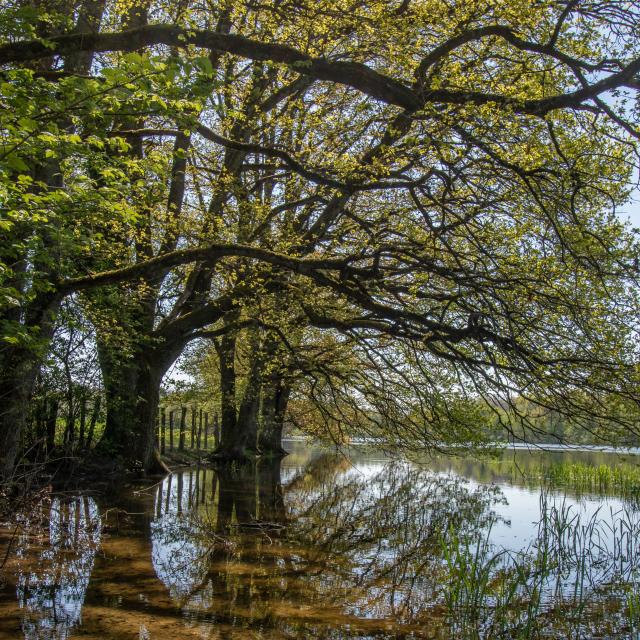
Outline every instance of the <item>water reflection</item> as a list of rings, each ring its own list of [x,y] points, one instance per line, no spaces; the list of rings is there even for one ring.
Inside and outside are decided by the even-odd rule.
[[[335,638],[458,637],[446,611],[466,604],[453,571],[474,559],[443,547],[444,541],[461,540],[474,553],[475,541],[487,539],[518,552],[530,543],[540,511],[539,490],[502,478],[499,485],[479,482],[492,468],[484,463],[432,461],[431,468],[358,454],[349,458],[332,452],[296,452],[284,460],[268,460],[229,469],[194,468],[174,473],[155,486],[138,486],[96,501],[86,496],[56,497],[25,519],[19,536],[15,540],[0,582],[0,639],[63,640],[77,636],[96,639],[151,638]],[[615,557],[635,568],[640,513],[629,511],[625,520],[631,533],[609,540],[605,529],[599,540],[600,557],[593,549],[583,554],[593,565],[583,580],[618,577],[603,564]],[[567,499],[574,509],[582,509],[587,519],[596,514],[602,499]],[[575,573],[573,554],[564,565],[563,583],[572,584]],[[560,530],[566,539],[571,530],[588,543],[577,523]],[[572,547],[564,541],[549,558],[557,558]],[[621,509],[623,504],[610,499],[602,513]],[[563,495],[549,496],[549,508],[562,503]],[[557,590],[552,574],[539,582]],[[527,588],[515,583],[514,592],[520,599]],[[506,564],[498,584],[505,584],[510,569]],[[529,571],[529,558],[514,556]],[[626,543],[614,554],[607,545]],[[625,624],[618,606],[618,629]],[[11,535],[0,530],[0,544]],[[495,552],[487,546],[487,562]]]
[[[411,625],[418,611],[433,599],[436,583],[425,578],[425,558],[430,557],[434,564],[433,578],[441,568],[433,549],[439,534],[451,528],[467,533],[483,528],[492,514],[492,506],[502,498],[495,487],[470,487],[450,477],[439,477],[404,464],[374,465],[365,472],[349,468],[349,462],[342,456],[323,455],[292,475],[283,487],[279,461],[262,461],[223,473],[199,469],[168,478],[158,487],[154,499],[155,518],[151,525],[153,567],[189,619],[230,624],[233,628],[272,629],[297,637],[350,626],[350,635],[386,631],[391,626]]]
[[[16,545],[16,589],[18,604],[21,610],[23,636],[30,640],[67,640],[74,626],[80,622],[82,608],[100,538],[101,524],[98,508],[93,499],[87,496],[77,496],[69,498],[57,498],[44,502],[22,522]],[[42,529],[42,523],[48,521],[47,529]]]

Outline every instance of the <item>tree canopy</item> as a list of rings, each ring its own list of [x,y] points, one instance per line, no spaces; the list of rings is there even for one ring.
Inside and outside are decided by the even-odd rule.
[[[161,378],[189,342],[211,340],[215,345],[223,427],[236,453],[247,445],[246,424],[262,430],[264,448],[285,416],[333,435],[346,431],[419,447],[478,440],[485,422],[537,424],[521,407],[555,412],[586,430],[606,424],[613,439],[637,430],[638,381],[638,237],[618,215],[630,196],[639,157],[640,11],[629,2],[488,0],[319,1],[295,0],[210,0],[200,3],[83,1],[11,2],[0,17],[0,329],[0,445],[3,475],[13,469],[26,409],[65,297],[70,296],[94,326],[107,403],[106,452],[129,450],[149,470],[155,464],[153,430]]]

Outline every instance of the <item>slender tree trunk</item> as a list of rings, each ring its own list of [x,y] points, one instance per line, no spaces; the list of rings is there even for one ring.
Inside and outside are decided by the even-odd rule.
[[[73,387],[71,387],[67,394],[67,404],[66,425],[64,437],[64,441],[66,449],[70,452],[73,447],[75,436],[75,404],[73,396]]]
[[[161,410],[161,421],[160,450],[161,454],[165,454],[166,443],[165,445],[166,435],[166,409],[164,406]]]
[[[95,400],[92,415],[90,420],[89,429],[86,441],[86,448],[89,449],[92,443],[96,424],[99,417],[101,405],[101,395],[98,395]]]
[[[70,364],[70,354],[75,334],[75,329],[71,327],[67,342],[66,351],[63,358],[63,365],[66,383],[66,402],[67,406],[66,421],[66,426],[63,439],[65,448],[69,453],[73,446],[75,426],[75,414],[74,387]]]
[[[59,400],[56,398],[50,398],[47,403],[46,429],[47,433],[47,443],[46,447],[48,456],[55,449],[55,438],[59,404]]]
[[[80,403],[79,410],[79,426],[78,447],[82,448],[84,445],[86,426],[86,415],[87,401],[84,388],[80,393],[79,402]]]
[[[185,447],[185,438],[186,420],[187,408],[182,406],[181,411],[180,424],[179,439],[179,443],[178,450],[183,451]]]
[[[204,417],[204,439],[203,448],[206,450],[208,447],[208,442],[209,420],[209,416],[208,412],[205,412]]]
[[[36,457],[40,459],[46,459],[47,427],[47,408],[46,395],[36,400],[35,405],[35,423]]]

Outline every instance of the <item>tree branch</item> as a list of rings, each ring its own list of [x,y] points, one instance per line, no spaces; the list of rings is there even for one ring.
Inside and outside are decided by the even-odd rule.
[[[54,287],[58,295],[64,295],[74,292],[117,283],[138,278],[148,278],[165,269],[193,262],[213,262],[224,257],[243,257],[259,260],[304,275],[312,276],[322,270],[332,270],[351,273],[355,275],[368,275],[368,270],[355,268],[351,264],[355,258],[349,257],[342,259],[302,259],[288,256],[257,247],[237,244],[212,244],[207,246],[174,251],[124,268],[105,271],[61,281]]]
[[[615,88],[631,82],[640,71],[640,58],[634,59],[620,70],[585,88],[543,99],[521,100],[509,96],[478,91],[454,91],[446,89],[426,90],[423,94],[388,76],[378,72],[361,63],[349,61],[333,61],[322,58],[314,58],[293,48],[280,44],[259,42],[242,36],[203,30],[189,30],[173,25],[154,24],[120,32],[102,33],[67,34],[44,40],[19,41],[0,46],[0,64],[18,63],[56,55],[66,55],[80,51],[106,52],[111,51],[134,51],[145,47],[162,44],[174,47],[194,46],[206,49],[226,52],[254,60],[277,62],[288,65],[302,75],[351,87],[372,98],[411,112],[417,111],[429,103],[462,105],[467,104],[481,105],[491,103],[510,108],[518,113],[541,116],[553,110],[568,108],[579,108],[585,102]],[[530,50],[566,57],[552,46],[528,43],[505,31],[497,24],[493,29],[501,31],[500,35],[509,39],[512,44]],[[440,53],[453,45],[445,43],[441,48]]]

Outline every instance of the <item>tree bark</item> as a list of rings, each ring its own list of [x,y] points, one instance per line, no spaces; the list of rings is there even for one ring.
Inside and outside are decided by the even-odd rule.
[[[86,415],[87,403],[86,392],[84,388],[80,391],[79,404],[80,402],[79,411],[79,426],[78,447],[81,448],[83,447],[85,442],[86,420]]]
[[[282,437],[284,422],[291,387],[284,380],[282,374],[275,372],[264,386],[262,402],[262,419],[258,436],[258,444],[261,454],[275,457],[287,455],[286,451],[282,446]]]
[[[239,426],[236,408],[236,378],[235,365],[236,333],[228,330],[215,344],[218,355],[220,370],[221,416],[220,443],[211,455],[213,459],[221,461],[242,461],[247,459],[246,444],[247,446],[246,431]],[[235,322],[235,314],[231,314],[234,318],[225,318],[225,323]]]
[[[261,357],[255,356],[253,360],[242,400],[240,405],[238,419],[238,429],[244,431],[246,443],[246,450],[253,452],[257,452],[258,448],[257,442],[258,432],[258,420],[260,404],[261,372]]]
[[[147,474],[167,473],[169,470],[160,458],[155,435],[157,413],[159,401],[159,388],[163,372],[147,363],[126,367],[123,378],[133,386],[125,389],[126,384],[111,380],[109,385],[105,382],[105,388],[108,387],[107,398],[107,420],[104,434],[97,448],[100,454],[114,456],[126,467],[139,467]]]
[[[75,410],[75,403],[73,395],[73,386],[70,384],[67,396],[67,402],[66,425],[64,439],[64,444],[68,451],[72,451],[75,438],[75,423],[76,419]]]
[[[46,407],[47,409],[46,423],[47,441],[46,448],[48,456],[55,449],[55,440],[59,403],[58,398],[53,397],[48,400]]]
[[[158,363],[145,362],[140,373],[138,382],[136,411],[138,438],[138,455],[141,461],[144,472],[151,475],[168,473],[169,469],[162,461],[157,445],[156,430],[156,422],[160,397],[160,385],[166,369]]]
[[[96,455],[105,456],[123,463],[125,458],[131,454],[131,445],[135,440],[136,435],[135,430],[137,397],[136,393],[141,366],[139,355],[131,356],[125,356],[115,353],[110,347],[103,344],[98,339],[98,353],[102,374],[105,393],[106,422],[102,437],[96,448]]]
[[[14,468],[19,451],[21,435],[24,431],[29,410],[32,391],[39,366],[29,354],[20,349],[7,349],[7,353],[0,359],[0,481],[9,481],[13,476]]]
[[[46,459],[47,425],[47,400],[45,394],[31,402],[34,407],[34,412],[33,416],[34,420],[35,450],[35,457],[42,460]]]
[[[163,454],[165,453],[166,445],[166,409],[164,406],[161,410],[161,424],[160,447],[160,453]]]
[[[183,451],[185,447],[185,440],[186,418],[187,408],[182,406],[181,411],[180,425],[179,440],[179,445],[178,447],[179,451]]]
[[[110,349],[102,347],[99,351],[105,389],[107,417],[104,434],[97,448],[98,455],[114,457],[119,463],[127,467],[141,467],[146,474],[167,473],[168,469],[161,460],[157,447],[155,434],[160,384],[166,369],[162,362],[148,356],[139,349],[134,357],[124,357],[120,354],[114,356]]]
[[[98,395],[95,400],[93,410],[90,421],[88,434],[86,441],[86,448],[89,449],[93,440],[94,433],[96,424],[100,413],[101,403],[101,395]]]

